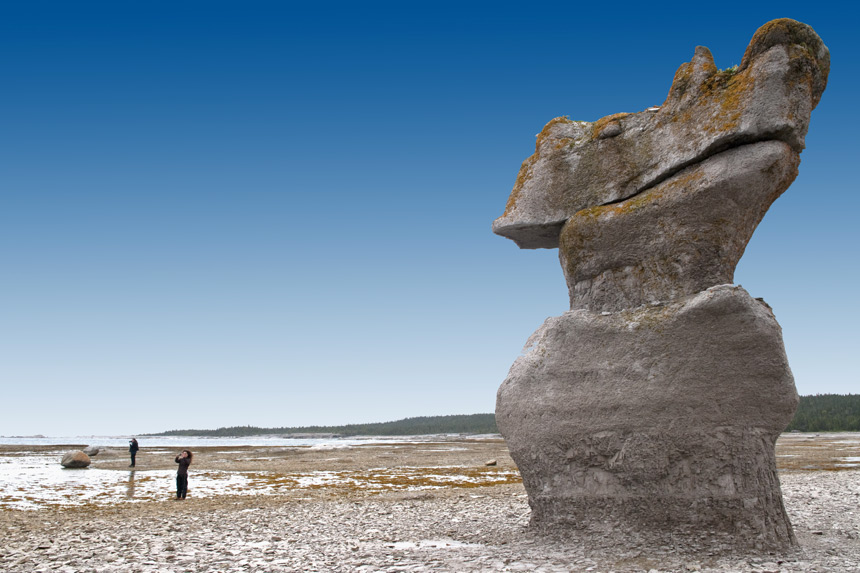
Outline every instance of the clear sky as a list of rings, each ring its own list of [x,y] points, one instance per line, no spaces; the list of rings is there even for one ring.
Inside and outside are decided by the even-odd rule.
[[[798,179],[764,218],[736,272],[735,282],[772,304],[782,329],[799,393],[858,393],[858,307],[858,143],[854,125],[860,84],[856,5],[824,2],[617,3],[475,2],[80,2],[32,0],[0,3],[0,263],[3,267],[0,306],[0,435],[114,435],[236,425],[285,426],[385,421],[409,416],[493,412],[496,390],[530,334],[547,318],[567,310],[567,293],[555,250],[524,251],[490,231],[491,221],[501,214],[521,162],[534,151],[535,135],[549,119],[562,115],[589,122],[615,112],[634,112],[663,103],[675,71],[701,44],[710,48],[720,69],[738,64],[755,29],[773,18],[792,17],[814,26],[832,52],[829,86],[813,116]]]

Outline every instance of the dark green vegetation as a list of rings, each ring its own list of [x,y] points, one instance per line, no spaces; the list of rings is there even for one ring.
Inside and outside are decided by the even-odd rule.
[[[222,427],[215,430],[171,430],[149,436],[204,436],[225,437],[267,435],[332,434],[342,436],[366,435],[371,436],[394,436],[457,433],[472,434],[485,434],[498,433],[494,414],[474,414],[408,418],[384,423],[354,424],[339,426],[320,426],[265,428],[250,426]],[[803,432],[860,431],[860,395],[819,394],[810,396],[801,396],[796,415],[785,431],[797,430]]]
[[[367,435],[378,436],[397,436],[452,433],[485,434],[498,433],[494,414],[474,414],[470,415],[457,415],[408,418],[392,422],[361,424],[353,424],[341,426],[322,426],[263,428],[251,426],[243,426],[220,428],[213,430],[172,430],[156,434],[147,434],[153,436],[209,436],[224,437],[266,435],[323,434],[333,434],[341,436]]]
[[[794,418],[786,431],[797,430],[802,432],[837,431],[860,431],[860,395],[817,394],[810,396],[802,396]]]

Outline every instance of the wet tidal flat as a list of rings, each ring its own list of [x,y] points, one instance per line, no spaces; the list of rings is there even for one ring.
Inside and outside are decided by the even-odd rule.
[[[328,496],[356,492],[416,491],[454,487],[465,488],[521,483],[520,477],[501,438],[427,438],[423,437],[410,441],[390,441],[340,446],[336,440],[313,446],[270,446],[224,445],[196,447],[189,473],[189,497],[208,500],[220,496],[306,495],[323,490]],[[20,446],[0,445],[0,508],[28,510],[60,506],[103,505],[149,502],[170,499],[175,492],[176,451],[158,447],[144,447],[138,453],[135,468],[129,467],[129,452],[119,448],[102,449],[92,460],[90,467],[82,469],[64,469],[58,463],[64,452],[85,446]]]
[[[529,506],[515,467],[500,438],[445,437],[337,446],[214,446],[194,448],[188,500],[173,501],[176,450],[144,445],[132,474],[126,451],[117,448],[100,452],[86,470],[58,470],[63,447],[2,446],[0,461],[24,458],[25,491],[8,491],[10,464],[0,466],[0,486],[4,495],[0,513],[0,571],[131,571],[135,572],[178,571],[645,571],[763,571],[843,572],[860,570],[860,448],[860,434],[786,434],[778,442],[777,456],[786,507],[801,546],[783,555],[736,554],[708,543],[708,532],[702,532],[702,544],[619,530],[577,530],[554,536],[528,528]]]

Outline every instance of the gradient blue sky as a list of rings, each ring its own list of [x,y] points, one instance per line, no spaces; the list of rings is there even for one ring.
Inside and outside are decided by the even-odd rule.
[[[754,30],[770,19],[789,16],[814,26],[832,52],[829,86],[813,116],[798,179],[764,218],[736,272],[735,282],[772,304],[782,329],[799,393],[858,393],[858,307],[858,146],[853,122],[860,90],[857,8],[823,2],[617,3],[457,3],[123,2],[27,2],[0,4],[0,198],[0,262],[3,271],[0,341],[0,435],[126,434],[231,425],[287,426],[382,421],[410,416],[493,412],[496,390],[528,337],[547,318],[567,310],[567,293],[555,250],[524,251],[490,232],[491,221],[500,215],[522,160],[534,151],[535,134],[556,115],[591,121],[614,112],[636,112],[663,102],[675,71],[701,44],[710,48],[720,69],[739,63]]]

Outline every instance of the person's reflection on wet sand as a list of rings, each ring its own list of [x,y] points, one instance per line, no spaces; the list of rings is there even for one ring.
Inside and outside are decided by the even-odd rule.
[[[134,497],[135,485],[135,470],[130,470],[127,485],[126,497],[130,499]]]

